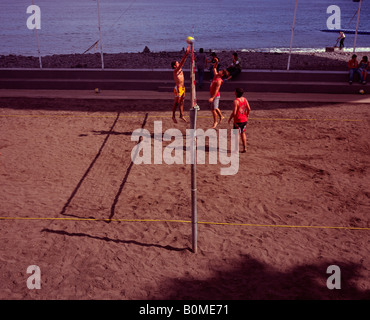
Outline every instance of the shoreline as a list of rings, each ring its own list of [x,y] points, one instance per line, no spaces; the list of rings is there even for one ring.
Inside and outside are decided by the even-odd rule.
[[[170,69],[170,64],[172,60],[180,60],[183,55],[183,51],[173,52],[167,52],[118,53],[104,53],[104,66],[108,69]],[[352,57],[352,52],[342,51],[337,50],[333,52],[316,52],[292,51],[290,65],[290,70],[314,70],[343,71],[347,71],[347,61]],[[62,68],[101,69],[101,57],[100,53],[88,53],[86,54],[58,54],[43,56],[41,58],[43,68]],[[287,68],[289,52],[266,52],[244,51],[236,51],[242,62],[243,69],[257,69],[283,70]],[[35,56],[9,55],[0,55],[0,68],[39,68],[39,58]],[[233,51],[216,51],[221,63],[223,69],[231,64]],[[357,52],[358,61],[365,55],[370,56],[370,52]],[[208,59],[210,58],[210,50],[205,52]]]

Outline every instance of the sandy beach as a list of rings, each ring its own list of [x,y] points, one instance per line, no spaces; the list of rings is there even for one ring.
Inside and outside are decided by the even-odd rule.
[[[180,60],[184,52],[180,51],[178,52],[161,52],[104,54],[104,62],[105,68],[110,69],[171,69],[170,64],[172,60]],[[347,70],[347,63],[353,53],[336,50],[335,52],[303,52],[293,53],[291,57],[290,70],[324,70],[343,71]],[[45,56],[42,59],[43,68],[101,68],[101,57],[99,53],[92,54],[88,53],[86,54],[72,54]],[[262,69],[283,70],[287,69],[288,53],[239,52],[238,53],[244,69]],[[13,55],[0,56],[0,68],[39,68],[39,61],[38,57],[29,57]],[[232,51],[221,51],[216,53],[220,59],[221,66],[226,67],[230,65],[232,61]],[[370,58],[370,53],[362,52],[357,53],[359,62],[362,56],[366,55]],[[207,51],[208,56],[210,59],[210,52]]]
[[[192,253],[191,222],[190,164],[133,164],[131,154],[137,142],[132,140],[132,131],[141,128],[153,133],[155,121],[162,121],[162,132],[177,127],[185,138],[188,124],[182,122],[174,125],[171,119],[172,93],[166,100],[118,100],[43,98],[0,98],[0,267],[0,299],[59,299],[63,300],[104,299],[134,300],[191,299],[241,300],[252,299],[370,299],[370,274],[369,245],[370,233],[369,208],[370,186],[369,182],[370,152],[369,135],[370,113],[368,104],[308,102],[267,102],[262,99],[251,104],[252,110],[247,129],[248,153],[239,156],[239,170],[235,175],[223,176],[219,170],[226,165],[206,163],[197,167],[198,199],[198,254]],[[181,58],[182,52],[105,54],[105,68],[148,68],[169,69],[171,60]],[[301,53],[292,55],[291,68],[303,70],[346,70],[351,53]],[[100,54],[43,56],[43,68],[100,68]],[[287,54],[244,52],[240,54],[245,69],[286,69]],[[0,56],[0,68],[38,68],[38,57]],[[41,268],[41,290],[30,290],[27,286],[27,268],[32,264]],[[327,267],[337,265],[341,271],[341,290],[330,290],[327,286]],[[212,119],[204,100],[200,102],[198,127],[205,130],[211,126]],[[230,64],[232,52],[219,52],[221,63]],[[230,102],[221,101],[221,109],[228,118],[231,111]],[[232,129],[225,120],[217,129]],[[185,101],[185,110],[188,115],[189,100]],[[208,155],[211,149],[207,141],[206,148]],[[163,151],[169,145],[163,141]]]
[[[167,299],[233,299],[370,299],[369,220],[369,134],[370,114],[369,105],[353,104],[253,102],[247,130],[248,152],[239,156],[239,170],[236,175],[220,176],[221,163],[198,165],[198,254],[191,253],[190,165],[145,164],[133,165],[130,155],[137,142],[131,140],[132,131],[141,127],[153,133],[155,121],[162,121],[163,131],[175,127],[185,135],[188,124],[172,124],[170,110],[173,99],[141,102],[137,100],[97,100],[2,98],[0,102],[0,226],[0,299],[148,299],[152,300]],[[41,268],[41,290],[27,289],[27,268],[31,264]],[[341,290],[329,290],[327,286],[327,267],[337,265],[341,271]],[[213,121],[209,112],[202,104],[198,122],[198,128],[208,129]],[[228,116],[231,110],[229,104],[221,103],[221,110]],[[217,129],[231,129],[225,121]],[[164,149],[171,142],[163,142]],[[188,100],[184,109],[189,110]]]
[[[267,318],[303,315],[314,319],[323,318],[322,309],[315,308],[314,303],[321,300],[338,301],[341,305],[326,308],[330,320],[348,311],[348,319],[368,314],[366,306],[354,309],[341,302],[347,300],[370,301],[370,84],[357,69],[353,79],[347,64],[356,50],[358,63],[365,56],[370,57],[370,1],[222,1],[61,1],[5,1],[1,1],[0,109],[0,299],[14,317],[25,310],[17,306],[32,305],[31,314],[85,319],[114,316],[123,320],[170,319],[247,319],[255,314]],[[239,56],[243,72],[223,80],[221,86],[219,107],[223,115],[215,128],[210,103],[210,90],[218,86],[210,71],[212,52],[217,54],[221,70],[231,67],[235,51]],[[232,143],[240,137],[229,121],[238,87],[242,89],[252,108],[246,125],[247,151],[233,150]],[[199,83],[199,72],[193,77],[193,56],[197,64],[201,46],[208,59],[203,83]],[[175,95],[186,90],[183,121],[177,109],[175,121],[172,112]],[[182,67],[184,78],[171,67],[171,62],[183,59],[188,43],[194,49]],[[190,131],[190,115],[197,104],[200,108],[196,120],[197,135],[195,140]],[[298,313],[282,301],[311,300]],[[197,142],[196,187],[191,159],[191,141]],[[185,314],[185,305],[193,306],[191,314]],[[81,308],[63,307],[74,302]],[[194,202],[198,220],[194,223]],[[194,229],[198,237],[195,250]]]

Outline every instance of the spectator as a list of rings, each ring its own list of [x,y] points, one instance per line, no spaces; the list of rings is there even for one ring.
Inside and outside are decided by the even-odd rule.
[[[360,72],[362,79],[362,83],[365,84],[366,84],[367,73],[369,66],[368,56],[364,56],[360,62],[359,65],[358,71]]]
[[[360,77],[360,81],[362,82],[362,76],[361,72],[359,72],[358,66],[357,55],[353,54],[355,55],[352,55],[352,60],[351,58],[348,62],[349,74],[349,84],[352,84],[354,75],[356,73],[358,73]]]
[[[227,69],[228,72],[229,70],[230,76],[225,80],[229,80],[236,77],[240,74],[242,69],[241,60],[236,52],[233,53],[232,63]]]
[[[207,60],[206,55],[204,52],[203,48],[200,48],[197,57],[197,61],[198,79],[198,87],[201,89],[203,85],[204,75],[204,71],[207,66]]]

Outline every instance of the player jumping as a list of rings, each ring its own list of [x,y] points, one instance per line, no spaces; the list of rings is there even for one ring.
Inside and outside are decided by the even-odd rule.
[[[180,119],[181,119],[186,122],[187,122],[183,114],[183,109],[185,97],[185,93],[184,76],[182,68],[186,60],[188,55],[189,55],[190,47],[188,46],[182,59],[180,62],[176,61],[171,61],[171,66],[174,70],[173,71],[173,75],[175,83],[174,94],[175,95],[173,107],[173,114],[172,118],[175,124],[177,122],[175,115],[175,114],[177,107],[179,107],[180,115]]]

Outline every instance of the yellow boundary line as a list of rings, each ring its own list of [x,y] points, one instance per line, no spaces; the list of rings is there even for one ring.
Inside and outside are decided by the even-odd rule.
[[[158,222],[181,223],[185,223],[189,224],[193,221],[183,220],[177,220],[155,219],[107,219],[85,218],[70,218],[66,217],[62,218],[35,217],[0,217],[0,220],[46,220],[69,221],[88,221],[121,222]],[[215,222],[198,221],[198,224],[207,225],[214,225],[237,226],[260,227],[285,228],[300,228],[323,229],[333,229],[356,230],[363,230],[370,231],[370,228],[358,227],[332,226],[308,226],[286,225],[258,224],[240,223]]]
[[[332,119],[302,118],[303,119],[297,118],[249,118],[250,120],[271,121],[325,121],[348,122],[362,122],[367,121],[362,119]],[[15,117],[35,117],[33,118],[42,117],[53,117],[57,118],[59,117],[63,118],[67,117],[84,118],[109,118],[116,117],[116,115],[0,115],[0,117],[5,117],[3,118],[10,117],[8,118]],[[158,115],[149,115],[148,118],[172,118],[172,116]],[[133,116],[120,115],[120,118],[141,118],[143,115]],[[210,116],[197,116],[200,118],[213,118]]]

